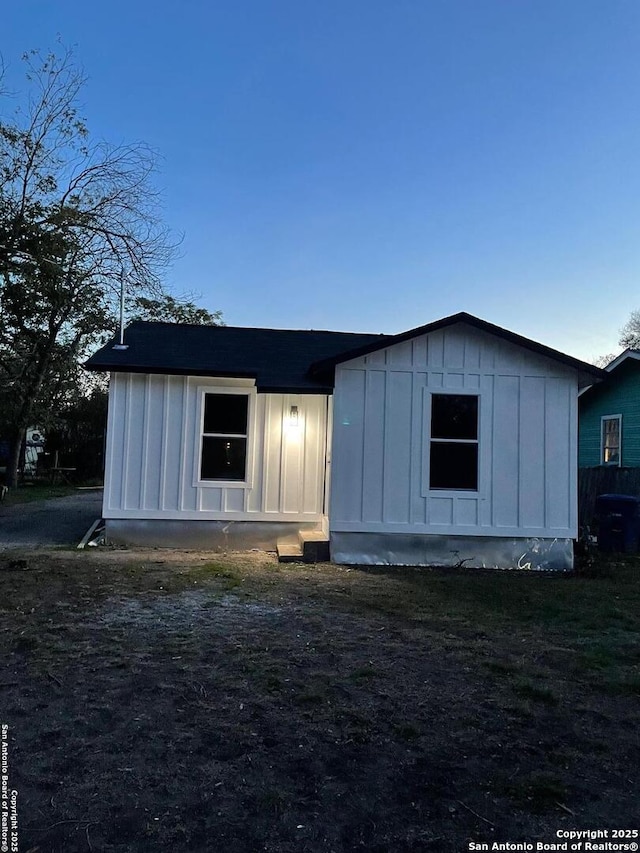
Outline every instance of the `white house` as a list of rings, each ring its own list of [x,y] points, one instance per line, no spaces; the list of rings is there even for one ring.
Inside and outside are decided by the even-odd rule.
[[[88,369],[111,371],[103,512],[109,539],[137,544],[280,549],[283,555],[299,555],[298,538],[312,557],[328,540],[333,560],[344,563],[487,566],[531,568],[572,568],[577,525],[577,400],[579,389],[601,378],[599,369],[462,312],[396,336],[181,325],[136,322],[125,331],[125,348],[109,343],[87,361]]]

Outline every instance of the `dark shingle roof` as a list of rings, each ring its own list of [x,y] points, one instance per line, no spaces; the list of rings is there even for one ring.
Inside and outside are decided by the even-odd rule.
[[[258,390],[287,393],[320,393],[331,391],[333,387],[332,370],[315,377],[308,372],[312,363],[333,357],[340,353],[372,344],[382,345],[391,336],[310,330],[281,330],[223,326],[208,326],[136,321],[126,329],[124,338],[127,350],[114,349],[114,339],[90,357],[84,366],[89,370],[202,376],[255,377]]]
[[[578,371],[580,385],[587,385],[606,377],[605,372],[579,360],[468,314],[462,312],[397,335],[381,335],[308,330],[284,330],[221,326],[207,326],[136,321],[125,330],[126,349],[115,349],[113,340],[95,353],[85,364],[86,369],[95,370],[183,375],[255,378],[258,390],[265,392],[300,393],[325,393],[333,390],[335,366],[342,362],[458,323],[462,323],[493,335]]]

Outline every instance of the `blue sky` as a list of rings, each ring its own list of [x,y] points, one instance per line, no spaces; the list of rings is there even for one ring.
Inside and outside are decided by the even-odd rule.
[[[17,77],[22,50],[52,47],[58,35],[72,46],[90,78],[82,96],[91,134],[115,142],[145,140],[162,154],[160,177],[168,225],[185,235],[181,255],[167,276],[176,292],[195,291],[206,308],[223,310],[227,324],[397,333],[462,309],[584,359],[617,350],[618,330],[640,303],[640,6],[637,0],[221,0],[78,2],[74,0],[23,0],[3,8],[0,47],[10,78]]]

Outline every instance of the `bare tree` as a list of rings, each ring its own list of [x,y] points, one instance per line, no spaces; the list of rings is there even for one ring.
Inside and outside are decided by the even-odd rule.
[[[43,427],[61,393],[72,384],[79,356],[94,337],[112,328],[115,303],[123,276],[130,294],[152,299],[163,299],[161,275],[176,249],[161,221],[158,195],[152,183],[157,162],[153,151],[143,143],[111,146],[104,142],[93,143],[76,104],[86,79],[69,50],[60,55],[31,52],[23,57],[27,67],[28,96],[7,120],[0,117],[0,425],[10,436],[12,450],[6,478],[11,486],[16,483],[19,455],[26,428],[34,422]],[[0,90],[0,104],[9,102],[9,94]]]
[[[640,310],[636,310],[631,312],[629,319],[620,331],[620,336],[619,343],[623,348],[640,349]]]
[[[609,353],[593,358],[591,361],[596,367],[605,368],[618,356],[613,353]]]

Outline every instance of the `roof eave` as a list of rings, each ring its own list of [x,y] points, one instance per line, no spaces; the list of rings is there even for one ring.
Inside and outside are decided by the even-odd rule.
[[[154,366],[110,365],[91,365],[86,362],[82,365],[87,371],[103,372],[145,374],[178,376],[192,376],[206,378],[217,378],[253,380],[258,393],[289,394],[312,394],[331,395],[334,387],[325,382],[309,385],[302,385],[298,383],[285,384],[281,383],[273,384],[260,382],[257,374],[252,373],[223,370],[201,370],[188,368],[162,368]]]
[[[206,370],[194,368],[167,367],[143,365],[117,364],[92,364],[88,361],[82,365],[85,370],[96,372],[118,372],[142,374],[187,376],[208,376],[222,378],[257,379],[256,373],[221,370]]]
[[[623,363],[628,360],[640,360],[640,351],[628,348],[608,364],[605,366],[604,370],[609,373],[614,370]]]

